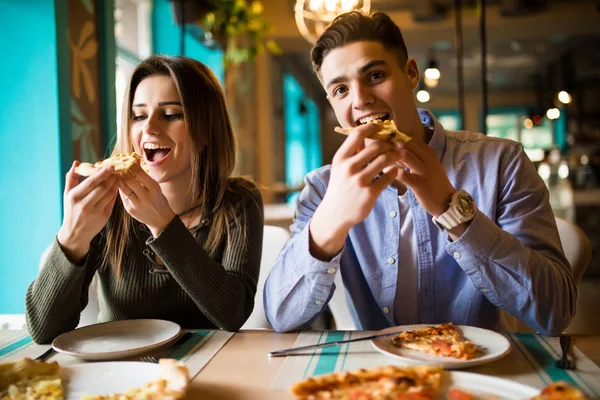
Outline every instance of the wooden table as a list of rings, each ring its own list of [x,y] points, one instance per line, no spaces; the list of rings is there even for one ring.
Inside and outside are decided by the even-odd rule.
[[[275,350],[293,347],[297,337],[297,333],[278,334],[271,331],[242,331],[237,333],[230,340],[192,382],[190,386],[189,399],[216,399],[231,400],[236,399],[253,400],[273,398],[269,390],[285,358],[268,358],[268,352]],[[600,361],[600,336],[580,336],[574,335],[574,344],[598,365]]]

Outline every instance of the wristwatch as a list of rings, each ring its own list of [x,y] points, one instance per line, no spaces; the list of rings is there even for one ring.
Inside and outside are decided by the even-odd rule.
[[[475,202],[472,196],[468,192],[461,190],[452,194],[449,200],[449,207],[445,212],[437,217],[432,218],[433,223],[441,230],[449,230],[459,225],[464,222],[470,221],[475,215],[477,210]]]

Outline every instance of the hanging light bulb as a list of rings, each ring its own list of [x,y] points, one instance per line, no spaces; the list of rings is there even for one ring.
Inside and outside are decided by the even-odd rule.
[[[322,0],[310,0],[309,5],[310,10],[314,12],[320,9],[322,5]]]
[[[572,100],[572,98],[570,94],[566,91],[563,90],[558,93],[558,99],[561,103],[566,104],[570,104]]]
[[[311,43],[315,43],[317,38],[322,34],[336,17],[341,14],[349,11],[356,10],[368,15],[371,10],[371,0],[296,0],[294,10],[297,27],[304,38]]]
[[[419,90],[416,95],[417,100],[421,103],[425,103],[429,102],[431,97],[429,92],[426,90]]]
[[[332,12],[336,11],[337,5],[337,0],[325,0],[325,8],[328,12]]]
[[[550,108],[552,109],[548,109],[546,114],[547,118],[551,120],[555,120],[559,118],[560,116],[560,110],[557,108]]]
[[[424,73],[424,81],[425,85],[431,88],[434,88],[438,86],[439,81],[441,74],[438,68],[438,64],[435,60],[431,59],[429,63],[427,68]]]

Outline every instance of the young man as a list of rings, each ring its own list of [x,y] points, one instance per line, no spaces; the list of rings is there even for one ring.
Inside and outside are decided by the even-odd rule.
[[[499,308],[520,319],[537,331],[546,334],[559,334],[567,325],[575,313],[576,289],[569,265],[563,254],[546,187],[519,143],[464,131],[456,132],[446,131],[429,112],[417,110],[412,92],[420,80],[416,61],[408,56],[400,30],[387,15],[378,12],[367,17],[357,11],[339,16],[318,40],[311,54],[312,62],[340,124],[345,127],[356,127],[337,151],[331,164],[307,174],[305,188],[297,200],[296,218],[291,228],[293,236],[287,243],[266,282],[264,291],[266,316],[276,331],[289,331],[308,327],[326,306],[335,289],[334,276],[340,272],[347,291],[346,299],[357,328],[375,330],[395,325],[449,322],[498,329]],[[376,118],[393,120],[400,131],[413,138],[409,143],[394,143],[370,139],[381,127],[368,121]]]

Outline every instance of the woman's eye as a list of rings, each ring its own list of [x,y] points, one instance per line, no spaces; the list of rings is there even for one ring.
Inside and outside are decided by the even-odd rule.
[[[133,121],[140,121],[146,118],[146,116],[144,115],[134,115],[132,118]]]
[[[183,113],[178,113],[174,114],[165,114],[165,118],[168,120],[174,120],[181,119],[183,117]]]

